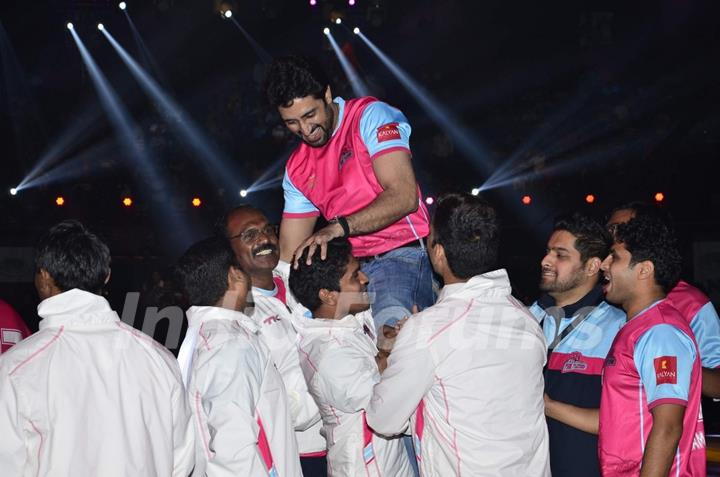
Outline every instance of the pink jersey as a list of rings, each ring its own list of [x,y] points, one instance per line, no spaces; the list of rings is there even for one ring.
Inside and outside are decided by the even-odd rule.
[[[364,97],[345,102],[340,124],[330,140],[325,146],[317,148],[301,143],[288,160],[286,167],[287,176],[297,190],[305,197],[328,219],[340,216],[348,216],[368,206],[383,190],[376,177],[373,168],[373,159],[360,133],[360,123],[363,112],[368,105],[377,102],[376,98]],[[350,237],[354,255],[359,257],[379,254],[427,236],[429,232],[429,218],[418,188],[419,204],[416,211],[381,230],[366,235]],[[378,143],[400,139],[401,132],[396,122],[378,126],[376,133]],[[397,149],[409,151],[406,147],[398,146],[382,150],[383,155]],[[285,212],[286,217],[301,216]]]
[[[603,476],[619,477],[639,475],[646,444],[654,421],[650,410],[661,404],[678,404],[686,407],[683,422],[683,431],[671,470],[670,475],[684,477],[698,477],[706,475],[704,428],[700,404],[701,392],[701,368],[699,354],[691,331],[687,323],[669,301],[663,300],[632,319],[618,332],[605,362],[600,410],[599,445],[599,457]],[[663,329],[666,337],[678,336],[678,340],[660,339],[655,342],[648,338],[656,329]]]
[[[4,301],[0,299],[0,353],[3,353],[16,344],[31,334],[26,324],[17,312],[8,304]]]

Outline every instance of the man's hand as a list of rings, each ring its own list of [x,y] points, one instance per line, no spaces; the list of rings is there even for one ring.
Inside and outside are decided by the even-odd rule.
[[[327,243],[333,239],[344,236],[344,231],[342,227],[339,223],[333,222],[319,230],[305,240],[295,251],[293,260],[294,268],[297,269],[299,260],[306,248],[308,249],[306,264],[311,265],[313,255],[319,245],[321,251],[320,256],[321,260],[326,260],[327,248]]]
[[[393,326],[383,325],[379,336],[377,345],[379,350],[388,354],[390,353],[394,345],[395,340],[398,334],[410,317],[406,316],[400,320]],[[413,305],[412,310],[412,314],[417,314],[419,311],[417,305]]]

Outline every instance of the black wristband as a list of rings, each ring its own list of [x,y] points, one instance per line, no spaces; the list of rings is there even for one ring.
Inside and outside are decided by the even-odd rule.
[[[348,222],[346,218],[342,216],[338,216],[333,220],[335,221],[339,224],[340,224],[342,228],[344,233],[343,238],[348,237],[350,234],[350,228]]]

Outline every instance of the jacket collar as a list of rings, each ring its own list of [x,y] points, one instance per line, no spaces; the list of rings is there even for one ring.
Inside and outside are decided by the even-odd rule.
[[[254,333],[258,332],[259,328],[254,321],[241,312],[224,308],[212,306],[192,306],[185,312],[188,320],[188,326],[191,328],[198,328],[204,323],[215,320],[222,320],[237,321]]]
[[[512,292],[508,276],[505,269],[500,269],[474,276],[466,282],[453,284],[444,286],[440,292],[437,303],[452,297],[458,297],[473,296],[480,294],[509,295]]]
[[[119,321],[117,313],[112,310],[106,299],[98,295],[78,289],[72,289],[41,301],[38,307],[38,314],[42,319],[39,325],[40,329],[51,327],[98,324]]]

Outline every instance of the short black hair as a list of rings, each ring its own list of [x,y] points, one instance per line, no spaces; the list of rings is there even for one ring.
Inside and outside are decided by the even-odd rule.
[[[496,219],[496,213],[493,207],[481,197],[468,194],[452,193],[441,196],[437,202],[436,210],[432,220],[434,235],[434,242],[431,246],[438,244],[443,245],[450,270],[458,278],[466,279],[496,269],[497,265],[499,242],[499,231]]]
[[[228,288],[228,272],[231,267],[238,267],[234,254],[227,240],[221,237],[211,237],[193,244],[178,261],[175,267],[175,274],[188,300],[190,305],[201,306],[214,306],[222,299]]]
[[[340,281],[345,272],[351,257],[352,251],[351,245],[346,238],[337,238],[328,242],[326,260],[321,260],[319,246],[313,255],[311,265],[306,264],[308,249],[305,249],[298,261],[298,268],[291,267],[289,278],[289,287],[296,299],[306,308],[314,312],[322,305],[318,295],[321,289],[326,289],[332,291],[340,291]]]
[[[286,56],[274,60],[269,67],[264,82],[265,95],[269,104],[274,107],[288,107],[294,99],[312,96],[317,99],[322,99],[330,83],[327,75],[315,60],[300,56]]]
[[[55,225],[42,237],[37,246],[35,264],[37,272],[42,269],[47,271],[58,288],[64,292],[74,288],[93,293],[100,293],[109,275],[111,259],[109,247],[77,220],[66,220]]]
[[[635,216],[642,215],[651,215],[659,217],[664,220],[668,217],[660,210],[658,206],[645,201],[637,200],[623,203],[614,207],[608,216],[606,222],[607,222],[614,213],[623,210],[629,210],[633,211]]]
[[[584,214],[576,213],[570,215],[562,216],[556,219],[554,224],[553,231],[567,231],[575,237],[575,247],[580,254],[581,262],[585,263],[589,258],[596,257],[603,261],[609,255],[612,242],[612,237],[605,227],[604,227],[596,220]]]
[[[261,210],[252,205],[248,204],[240,204],[228,209],[227,209],[223,215],[218,219],[214,225],[214,229],[217,236],[221,237],[228,238],[227,226],[228,220],[232,214],[238,211],[255,211],[263,213]]]
[[[673,230],[666,220],[655,214],[649,215],[639,215],[624,224],[619,224],[615,233],[615,242],[622,243],[631,255],[631,265],[644,261],[651,261],[654,266],[654,274],[655,282],[667,293],[677,284],[681,270],[681,258]]]

